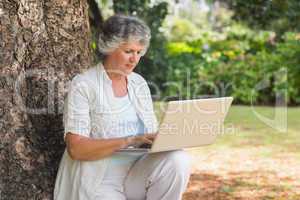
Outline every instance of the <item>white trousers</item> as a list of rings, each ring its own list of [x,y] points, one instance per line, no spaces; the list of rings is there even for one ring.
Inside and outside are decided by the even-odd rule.
[[[191,167],[190,163],[191,160],[189,155],[185,152],[181,150],[176,151],[164,152],[159,153],[149,154],[144,156],[135,163],[130,170],[124,182],[124,189],[117,190],[109,187],[101,189],[101,193],[96,200],[180,200],[187,186],[190,175]]]

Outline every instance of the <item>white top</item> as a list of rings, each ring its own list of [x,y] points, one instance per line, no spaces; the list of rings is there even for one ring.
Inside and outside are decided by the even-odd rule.
[[[106,135],[110,138],[123,137],[131,135],[144,134],[144,127],[142,122],[139,118],[127,94],[126,96],[122,97],[115,97],[112,102],[113,108],[117,111],[112,115],[117,115],[113,117],[116,119],[113,127],[107,131]],[[103,179],[96,190],[99,189],[100,191],[107,186],[111,187],[118,188],[118,190],[123,190],[123,183],[127,175],[129,170],[134,162],[145,153],[125,152],[117,152],[112,155],[109,160],[107,168],[104,175]]]
[[[111,117],[113,120],[111,125],[105,132],[107,138],[125,137],[127,136],[139,134],[144,134],[144,126],[137,114],[135,109],[130,100],[128,94],[122,97],[114,97],[112,100],[111,104],[112,110]]]
[[[70,132],[84,136],[94,138],[110,138],[109,131],[117,119],[116,110],[114,109],[113,100],[115,97],[112,88],[112,84],[101,63],[99,65],[90,69],[84,73],[74,77],[69,87],[68,95],[65,101],[64,112],[64,121],[65,133]],[[84,161],[72,160],[65,149],[59,168],[56,179],[54,193],[54,200],[85,200],[94,199],[96,187],[102,180],[106,170],[109,158],[93,161]],[[136,111],[137,115],[144,124],[144,133],[150,133],[157,132],[158,124],[154,113],[150,91],[146,81],[138,74],[132,72],[127,78],[127,83],[128,97],[133,106]]]

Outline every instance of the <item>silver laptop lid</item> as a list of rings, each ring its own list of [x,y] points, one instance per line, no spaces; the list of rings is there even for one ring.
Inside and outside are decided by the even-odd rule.
[[[157,152],[199,146],[211,144],[221,132],[223,127],[223,123],[233,99],[232,97],[224,97],[220,98],[202,99],[176,101],[169,101],[164,116],[159,128],[159,133],[152,146],[151,152]]]

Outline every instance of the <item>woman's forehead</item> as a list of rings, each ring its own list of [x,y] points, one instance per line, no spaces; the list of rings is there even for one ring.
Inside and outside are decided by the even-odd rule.
[[[120,47],[121,48],[128,49],[141,50],[145,48],[145,45],[144,45],[137,41],[129,41],[131,42],[126,42],[121,44]]]

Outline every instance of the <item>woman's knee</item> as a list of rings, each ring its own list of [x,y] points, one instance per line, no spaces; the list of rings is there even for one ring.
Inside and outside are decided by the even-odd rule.
[[[178,150],[176,151],[168,152],[167,157],[167,162],[169,162],[169,166],[171,166],[172,170],[177,173],[182,174],[185,176],[189,176],[191,169],[191,156],[186,152],[182,150]]]

